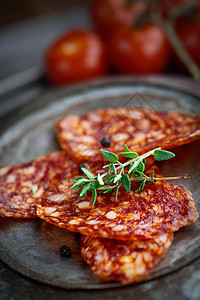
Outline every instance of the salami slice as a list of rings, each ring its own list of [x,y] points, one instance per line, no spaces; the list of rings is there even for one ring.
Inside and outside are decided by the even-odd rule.
[[[79,232],[85,235],[91,236],[110,238],[123,240],[150,239],[167,232],[173,232],[186,225],[197,221],[198,214],[192,193],[182,186],[177,186],[161,181],[147,185],[141,192],[134,193],[138,186],[137,184],[132,184],[131,193],[128,193],[121,187],[118,192],[118,201],[116,202],[114,193],[98,195],[94,208],[91,208],[92,196],[88,194],[82,198],[78,199],[79,193],[75,190],[68,189],[73,183],[68,180],[66,180],[46,192],[42,198],[41,202],[37,207],[37,215],[48,222],[67,229],[74,232]],[[157,172],[156,176],[159,176],[157,166],[152,166],[147,173],[150,175],[153,168]]]
[[[94,273],[102,278],[103,280],[108,281],[120,282],[124,284],[135,282],[143,279],[148,276],[151,271],[164,255],[171,245],[173,240],[173,236],[172,232],[167,234],[163,234],[153,239],[148,240],[124,241],[101,238],[97,238],[90,236],[82,236],[81,241],[81,253],[84,259]]]
[[[99,149],[104,148],[117,154],[123,151],[125,143],[131,150],[142,154],[147,151],[157,147],[161,147],[165,149],[185,144],[200,138],[200,116],[196,116],[172,112],[161,112],[148,109],[128,108],[105,108],[82,115],[76,115],[68,116],[57,123],[55,127],[59,143],[61,147],[78,160],[84,160],[97,161],[102,159]]]
[[[0,216],[4,217],[27,218],[33,218],[37,217],[36,212],[36,205],[43,194],[49,187],[68,176],[72,176],[74,171],[77,176],[77,167],[68,157],[64,151],[57,151],[38,158],[30,162],[11,166],[7,166],[0,168]]]

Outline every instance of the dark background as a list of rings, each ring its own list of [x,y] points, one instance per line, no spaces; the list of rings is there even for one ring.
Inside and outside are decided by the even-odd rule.
[[[83,6],[87,6],[91,4],[92,0],[0,0],[0,29],[6,26],[11,25],[17,22],[22,21],[29,19],[33,19],[35,17],[44,15],[51,14],[62,11],[77,7]]]
[[[44,71],[43,69],[45,52],[49,45],[64,32],[74,28],[91,28],[89,10],[92,0],[0,0],[0,118],[5,114],[18,107],[20,107],[38,97],[40,93],[49,88],[43,78]]]

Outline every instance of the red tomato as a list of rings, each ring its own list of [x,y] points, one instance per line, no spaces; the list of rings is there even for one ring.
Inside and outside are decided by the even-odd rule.
[[[177,31],[180,38],[185,48],[194,60],[198,65],[200,68],[200,14],[199,17],[194,20],[196,21],[190,22],[188,21],[183,24],[180,26],[178,26]]]
[[[169,45],[168,41],[164,33],[160,27],[156,25],[152,24],[147,24],[142,27],[138,29],[128,28],[121,28],[121,30],[115,33],[111,39],[109,46],[110,59],[112,67],[122,73],[135,74],[142,74],[157,73],[162,71],[166,69],[170,60],[171,56],[171,49]]]
[[[94,0],[92,8],[92,16],[93,22],[98,32],[104,37],[109,37],[116,27],[120,25],[129,25],[129,26],[133,25],[138,15],[147,8],[147,4],[142,1],[138,1],[138,3],[131,4],[127,4],[125,0]]]
[[[189,4],[193,4],[188,0],[160,0],[161,5],[164,16],[167,17],[170,11],[174,10],[172,9],[178,8],[179,5],[188,4],[186,12],[188,13],[188,17],[183,15],[181,15],[177,18],[175,23],[176,25],[177,32],[185,48],[197,64],[200,66],[200,54],[199,56],[200,50],[200,2],[196,0],[196,5],[197,7],[195,13],[196,11],[197,15],[193,22],[189,20],[188,21],[189,13],[190,13],[189,8]],[[183,64],[177,56],[175,53],[175,58],[178,63],[181,67],[185,69],[185,65],[184,67]]]
[[[48,78],[52,84],[59,85],[75,82],[103,75],[107,73],[107,65],[105,47],[100,37],[95,33],[90,31],[82,30],[76,30],[68,33],[63,36],[52,45],[48,50],[46,56],[46,73]]]

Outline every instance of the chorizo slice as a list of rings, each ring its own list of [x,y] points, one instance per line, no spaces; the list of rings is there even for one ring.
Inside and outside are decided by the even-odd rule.
[[[74,171],[76,171],[77,167],[68,157],[64,151],[57,151],[38,158],[30,162],[10,166],[0,167],[0,216],[3,217],[28,218],[36,218],[36,205],[45,191],[50,187],[67,176],[71,177]]]
[[[92,111],[83,115],[74,115],[68,116],[58,122],[55,126],[59,143],[62,149],[65,149],[70,155],[78,160],[98,161],[103,159],[98,149],[104,148],[117,154],[124,150],[124,144],[127,144],[131,151],[135,151],[142,154],[149,150],[159,147],[163,149],[171,148],[191,142],[200,138],[200,116],[191,115],[174,112],[168,112],[156,111],[148,109],[130,108],[124,108],[109,108]]]
[[[119,188],[117,203],[115,200],[115,191],[108,194],[98,194],[95,206],[91,208],[92,199],[92,195],[88,194],[79,200],[79,194],[77,190],[70,190],[70,186],[74,184],[67,179],[46,192],[43,196],[40,204],[37,205],[37,215],[41,218],[48,222],[73,232],[79,232],[85,235],[123,240],[150,239],[167,232],[172,232],[176,231],[181,227],[197,221],[198,215],[197,209],[191,192],[184,187],[180,186],[176,186],[163,181],[159,181],[146,185],[143,191],[135,192],[139,185],[134,183],[131,188],[131,192],[127,193],[123,188]],[[150,175],[152,170],[155,170],[155,176],[160,176],[157,166],[154,165],[145,173]]]
[[[153,239],[147,240],[124,241],[102,238],[98,238],[90,236],[81,236],[81,253],[85,261],[90,267],[93,272],[104,280],[107,281],[119,282],[125,284],[139,281],[147,277],[151,271],[159,262],[171,245],[173,240],[173,233],[165,233]]]

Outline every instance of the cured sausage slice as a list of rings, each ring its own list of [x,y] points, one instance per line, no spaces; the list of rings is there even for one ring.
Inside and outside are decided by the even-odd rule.
[[[129,108],[105,108],[82,115],[72,115],[66,117],[56,124],[55,128],[60,146],[68,152],[72,156],[79,160],[84,160],[97,161],[102,159],[99,149],[104,148],[117,154],[123,151],[125,143],[131,150],[142,154],[147,151],[157,147],[164,149],[171,148],[191,142],[200,138],[200,116],[196,116],[172,112],[168,112],[154,111],[149,109]]]
[[[72,176],[73,172],[77,170],[77,166],[72,162],[64,151],[57,151],[38,158],[30,162],[11,166],[0,167],[0,216],[4,217],[27,218],[33,218],[37,217],[36,212],[36,205],[43,194],[49,187],[68,176]]]
[[[68,180],[66,180],[46,192],[42,198],[41,202],[37,207],[37,215],[41,218],[48,222],[73,232],[79,232],[85,235],[125,240],[145,239],[149,239],[167,232],[173,232],[186,225],[197,221],[198,214],[192,193],[182,186],[177,186],[161,181],[147,185],[142,191],[135,193],[135,191],[138,187],[138,183],[132,185],[131,193],[127,193],[123,188],[119,188],[118,199],[116,203],[114,192],[108,194],[98,195],[94,208],[91,209],[92,197],[89,193],[81,199],[78,199],[79,193],[75,190],[68,189],[73,183]],[[155,176],[159,176],[157,166],[153,165],[146,174],[151,174],[152,169],[156,170]]]
[[[82,236],[81,241],[81,253],[84,259],[94,273],[102,278],[103,280],[108,281],[120,282],[125,284],[141,280],[148,276],[150,272],[164,255],[171,245],[173,240],[173,236],[172,232],[167,234],[163,234],[153,239],[148,240],[124,241],[101,238],[97,238],[90,236]]]

